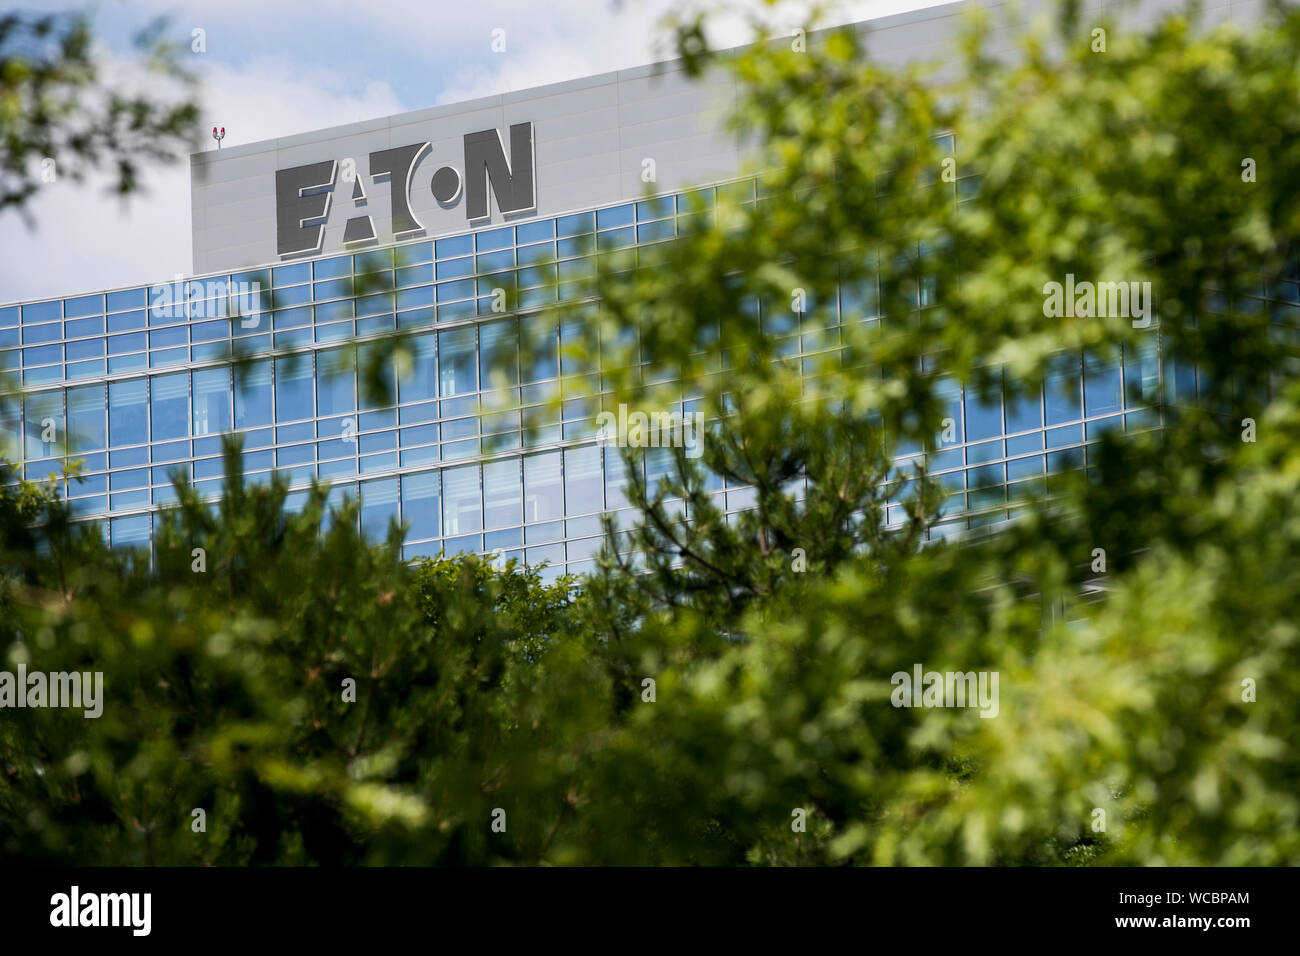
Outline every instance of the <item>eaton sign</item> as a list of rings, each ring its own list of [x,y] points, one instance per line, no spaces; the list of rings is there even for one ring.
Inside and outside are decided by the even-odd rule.
[[[533,123],[525,122],[509,126],[509,152],[500,130],[490,129],[464,135],[463,171],[450,165],[437,168],[426,185],[443,208],[453,207],[464,198],[466,218],[472,222],[484,220],[490,216],[488,193],[490,188],[498,211],[504,215],[525,213],[536,210],[535,159]],[[277,250],[281,258],[320,252],[341,166],[336,159],[276,170]],[[428,141],[371,152],[368,156],[370,185],[388,180],[391,202],[391,226],[394,239],[409,237],[425,230],[411,209],[411,190],[420,185],[416,180],[416,169],[432,148]],[[372,216],[362,212],[347,218],[343,240],[348,245],[375,241],[376,233]],[[346,160],[343,180],[352,184],[350,199],[356,211],[365,208],[368,196],[363,176],[355,170],[355,162]]]

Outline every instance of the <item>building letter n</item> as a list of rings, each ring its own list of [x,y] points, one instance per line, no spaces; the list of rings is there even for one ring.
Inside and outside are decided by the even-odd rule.
[[[510,157],[507,161],[500,131],[493,129],[467,134],[464,138],[466,209],[468,220],[479,220],[489,217],[488,188],[490,184],[499,211],[504,215],[535,209],[534,148],[533,123],[526,122],[510,126]]]

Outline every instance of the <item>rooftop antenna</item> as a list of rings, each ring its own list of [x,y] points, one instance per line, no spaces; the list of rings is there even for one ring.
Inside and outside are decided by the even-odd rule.
[[[222,126],[218,132],[218,127],[214,126],[211,134],[213,139],[217,141],[219,150],[221,147],[221,142],[224,138],[226,134],[226,129]]]

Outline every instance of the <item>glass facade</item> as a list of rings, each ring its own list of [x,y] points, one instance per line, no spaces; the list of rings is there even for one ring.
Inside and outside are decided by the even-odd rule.
[[[331,500],[358,496],[362,528],[380,539],[392,517],[409,522],[406,555],[498,551],[552,571],[584,572],[601,544],[599,514],[622,508],[625,477],[618,449],[597,443],[593,421],[600,369],[582,377],[586,394],[564,395],[559,414],[548,403],[560,387],[562,345],[573,329],[536,311],[594,273],[593,252],[671,240],[688,216],[706,216],[719,188],[753,202],[753,181],[740,181],[655,199],[448,237],[171,283],[0,307],[0,364],[21,381],[25,397],[0,409],[1,454],[21,462],[29,480],[60,471],[68,458],[84,461],[84,479],[63,485],[77,516],[103,522],[115,546],[148,543],[155,512],[175,498],[171,477],[178,473],[204,493],[216,495],[222,482],[221,434],[234,430],[244,435],[243,467],[252,482],[282,471],[291,481],[291,505],[300,504],[313,477],[332,483]],[[1196,369],[1161,361],[1154,333],[1143,346],[1111,366],[1062,355],[1042,393],[1026,398],[1005,394],[983,399],[953,383],[947,391],[948,440],[929,456],[929,466],[951,493],[938,534],[1006,518],[1010,497],[1023,485],[1042,485],[1047,474],[1086,464],[1089,443],[1108,428],[1138,429],[1160,424],[1153,403],[1195,400]],[[390,401],[372,408],[357,380],[352,351],[397,330],[411,332],[410,362],[392,375]],[[831,304],[831,326],[877,321],[875,288],[854,288]],[[788,314],[761,316],[788,356],[827,347],[826,329],[805,337]],[[1300,285],[1288,280],[1260,293],[1275,308],[1295,311]],[[515,289],[519,310],[507,318],[493,311],[494,289]],[[729,512],[747,507],[751,491],[717,484]],[[492,411],[486,399],[499,387],[510,389],[521,410]],[[687,395],[681,413],[695,410]]]

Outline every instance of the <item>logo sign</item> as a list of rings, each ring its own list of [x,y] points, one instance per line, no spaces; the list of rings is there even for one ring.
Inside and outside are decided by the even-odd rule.
[[[532,211],[536,208],[534,136],[531,121],[509,126],[509,157],[500,131],[493,128],[464,135],[463,172],[452,166],[441,166],[433,174],[428,187],[442,207],[455,206],[464,196],[466,217],[472,222],[489,218],[488,189],[492,191],[498,209],[503,215]],[[280,258],[320,252],[338,173],[338,161],[330,160],[276,171],[277,247]],[[424,227],[412,212],[410,200],[415,168],[432,147],[428,141],[369,153],[369,166],[372,183],[387,177],[390,188],[393,236],[399,238],[423,231]],[[348,218],[344,233],[344,244],[362,243],[376,239],[372,217],[364,214]],[[367,201],[362,176],[354,176],[351,201],[357,206]]]

